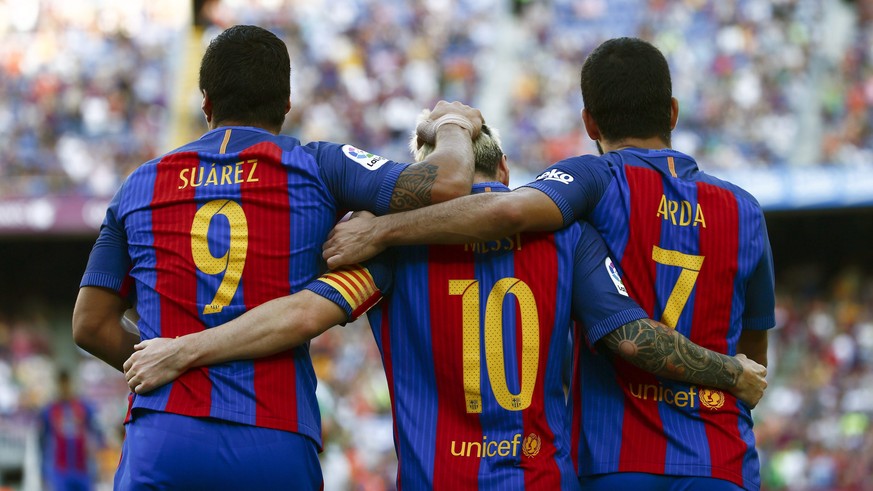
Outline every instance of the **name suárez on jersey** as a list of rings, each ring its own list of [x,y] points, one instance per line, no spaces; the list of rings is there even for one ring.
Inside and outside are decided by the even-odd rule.
[[[698,203],[694,206],[689,202],[684,200],[680,201],[666,199],[666,195],[662,195],[656,215],[664,220],[669,220],[673,225],[684,226],[701,226],[706,229],[706,223],[701,205]],[[695,210],[692,214],[692,208]]]
[[[178,187],[179,190],[189,187],[197,187],[213,185],[238,184],[256,182],[260,181],[255,174],[258,163],[257,159],[242,160],[231,165],[216,166],[214,163],[208,165],[198,166],[182,169],[179,174],[180,184]]]

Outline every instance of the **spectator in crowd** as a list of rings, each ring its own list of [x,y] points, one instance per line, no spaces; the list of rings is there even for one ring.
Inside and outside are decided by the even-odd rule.
[[[42,409],[39,420],[40,426],[39,438],[45,488],[51,491],[86,491],[94,489],[96,470],[95,466],[97,451],[103,444],[103,435],[96,422],[94,408],[75,393],[70,373],[62,369],[57,376],[58,397]]]

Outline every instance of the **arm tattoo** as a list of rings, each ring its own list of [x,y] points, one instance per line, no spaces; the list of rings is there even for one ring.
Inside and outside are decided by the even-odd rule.
[[[626,324],[611,332],[602,339],[609,351],[620,356],[632,364],[653,374],[685,382],[725,389],[730,389],[736,385],[743,370],[742,365],[732,357],[701,347],[674,330],[650,319],[640,319]]]
[[[431,204],[431,192],[437,178],[438,166],[427,163],[420,163],[409,167],[402,172],[398,178],[391,198],[390,211],[395,212],[419,208]]]

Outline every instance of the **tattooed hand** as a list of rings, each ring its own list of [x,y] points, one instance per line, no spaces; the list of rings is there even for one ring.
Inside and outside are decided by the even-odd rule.
[[[680,333],[656,321],[649,319],[641,319],[625,324],[603,337],[602,342],[608,350],[636,366],[656,375],[685,382],[728,390],[751,407],[755,406],[762,396],[767,384],[765,380],[766,368],[741,354],[733,357],[704,348],[692,342]]]
[[[731,393],[744,402],[751,408],[754,408],[760,400],[767,386],[765,378],[767,374],[767,369],[762,365],[748,358],[743,354],[738,354],[734,357],[742,366],[743,370],[735,387],[729,389]]]

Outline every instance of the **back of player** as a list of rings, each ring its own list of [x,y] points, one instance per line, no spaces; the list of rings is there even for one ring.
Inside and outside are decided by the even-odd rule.
[[[45,488],[55,491],[74,489],[85,491],[93,489],[96,470],[94,465],[97,446],[103,444],[102,435],[96,423],[94,409],[82,399],[74,394],[69,373],[62,371],[58,377],[59,396],[41,410],[39,422],[39,440]]]
[[[381,189],[390,189],[404,165],[391,163],[376,171],[367,170],[355,160],[352,147],[320,142],[301,147],[297,140],[252,127],[220,127],[172,153],[141,166],[130,176],[114,199],[82,283],[117,290],[127,268],[114,266],[129,254],[130,276],[135,282],[141,339],[179,336],[222,324],[267,300],[297,292],[322,271],[320,244],[336,220],[339,195],[348,204],[385,212],[390,192],[379,199]],[[321,445],[320,421],[315,393],[316,380],[306,345],[264,359],[232,362],[191,370],[175,381],[149,393],[134,395],[132,417],[137,420],[140,409],[230,422],[225,433],[206,432],[215,438],[226,437],[229,432],[288,431],[308,437],[312,450],[305,465],[318,471],[315,449]],[[201,425],[196,421],[165,417],[158,424],[152,415],[143,413],[142,422],[129,430],[147,434],[173,421],[182,425]],[[137,466],[125,475],[126,463],[144,463],[143,459],[124,461],[118,476],[136,484]],[[356,183],[354,193],[332,183]],[[114,255],[104,254],[103,248],[124,251]],[[350,179],[344,172],[364,174]],[[240,473],[241,482],[254,483]],[[248,430],[232,423],[259,428]],[[147,435],[136,441],[149,441]]]
[[[662,53],[651,44],[637,38],[618,38],[605,41],[587,57],[580,76],[584,107],[582,115],[587,132],[604,154],[573,157],[553,165],[529,185],[549,195],[567,223],[584,218],[601,234],[618,266],[630,293],[651,318],[662,321],[702,347],[733,356],[739,344],[763,362],[766,330],[774,325],[774,306],[772,258],[763,214],[756,200],[738,187],[701,172],[692,157],[670,149],[671,132],[680,116],[678,102],[673,96],[669,67]],[[584,348],[580,354],[580,383],[574,385],[574,399],[581,400],[579,470],[581,477],[599,480],[588,489],[609,489],[619,486],[636,486],[623,478],[648,478],[617,473],[645,473],[652,475],[687,476],[699,480],[693,486],[757,489],[761,484],[749,407],[726,392],[655,378],[621,360]]]
[[[700,172],[692,158],[671,150],[628,149],[604,154],[615,177],[588,219],[600,230],[620,268],[630,294],[649,314],[705,348],[734,355],[742,329],[766,329],[772,326],[772,299],[755,291],[760,285],[762,294],[772,287],[772,266],[764,219],[757,202],[741,189]],[[758,485],[758,462],[749,408],[728,393],[658,378],[620,360],[613,360],[585,349],[581,354],[582,426],[581,467],[588,474],[628,472],[681,475],[711,475],[754,490]]]
[[[398,485],[430,482],[437,489],[575,489],[575,475],[569,455],[569,430],[561,372],[570,321],[569,296],[572,289],[572,233],[555,238],[549,235],[524,235],[494,243],[402,249],[399,254],[393,293],[385,303],[370,313],[370,322],[380,348],[391,391],[399,462]]]
[[[417,486],[425,483],[435,489],[576,489],[578,485],[570,453],[570,415],[566,406],[563,367],[572,316],[586,321],[586,334],[595,338],[645,314],[610,280],[605,246],[589,226],[576,224],[557,233],[524,234],[492,242],[452,246],[399,247],[388,252],[394,273],[386,301],[369,312],[369,320],[382,355],[392,399],[399,469],[398,486]],[[473,190],[509,190],[499,183],[479,183]],[[370,264],[377,286],[385,274]]]

